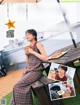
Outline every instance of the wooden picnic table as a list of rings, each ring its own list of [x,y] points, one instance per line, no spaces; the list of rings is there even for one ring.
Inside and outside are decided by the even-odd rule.
[[[74,63],[76,60],[80,60],[80,42],[77,43],[77,48],[73,48],[75,47],[72,45],[65,47],[56,51],[52,54],[51,55],[51,56],[55,54],[56,53],[61,52],[63,52],[68,51],[60,57],[58,58],[53,58],[50,60],[48,61],[50,62],[54,62],[55,63],[67,65],[71,67],[75,67],[74,64]],[[77,70],[76,68],[76,74],[75,72],[74,80],[76,83],[77,87],[80,93],[80,79],[77,72],[79,69]]]
[[[77,48],[73,48],[75,47],[72,45],[65,47],[56,51],[52,54],[48,57],[50,57],[59,52],[65,52],[65,51],[67,52],[63,55],[55,59],[56,58],[49,59],[49,61],[45,63],[48,63],[44,65],[46,73],[48,74],[48,73],[50,69],[50,65],[52,62],[60,64],[63,64],[68,66],[75,67],[74,65],[74,61],[79,60],[80,58],[80,42],[78,43],[77,44]],[[48,84],[53,83],[51,82],[55,82],[48,79],[48,78],[43,76],[43,77],[38,80],[38,81],[34,83],[32,87],[36,94],[37,94],[40,104],[41,105],[64,105],[62,101],[63,100],[51,101],[50,102],[50,98],[48,90],[47,92],[48,88]],[[80,82],[79,77],[77,73],[77,69],[74,77],[74,81],[76,82],[76,85],[80,93]]]
[[[64,105],[64,104],[61,99],[57,100],[51,101],[48,87],[48,83],[49,84],[54,82],[56,82],[50,79],[46,77],[48,76],[42,76],[40,79],[32,84],[32,89],[34,94],[36,94],[39,100],[39,105]]]
[[[53,62],[61,64],[69,64],[75,61],[80,59],[80,42],[78,43],[77,44],[77,48],[73,48],[75,47],[72,45],[65,47],[56,51],[52,54],[50,55],[52,55],[59,52],[63,52],[67,51],[67,53],[66,53],[62,56],[58,58],[54,58],[51,60],[48,61]]]

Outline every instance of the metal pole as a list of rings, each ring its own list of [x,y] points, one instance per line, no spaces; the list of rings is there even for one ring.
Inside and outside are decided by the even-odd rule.
[[[67,18],[65,13],[61,7],[60,2],[61,1],[57,0],[58,3],[61,10],[66,24],[69,30],[70,35],[73,43],[74,47],[77,48],[77,46],[72,33],[70,29],[71,29],[71,25],[68,19]]]

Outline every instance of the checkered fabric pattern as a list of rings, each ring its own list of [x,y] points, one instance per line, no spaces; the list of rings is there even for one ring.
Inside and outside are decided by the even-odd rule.
[[[29,63],[25,69],[23,74],[21,78],[15,85],[13,88],[13,97],[10,103],[12,104],[10,105],[32,105],[32,100],[31,87],[32,83],[36,81],[42,76],[42,72],[44,68],[42,64],[42,61],[35,56],[31,54],[29,54]],[[32,49],[37,52],[39,53],[38,48],[37,50],[36,43],[35,45]]]

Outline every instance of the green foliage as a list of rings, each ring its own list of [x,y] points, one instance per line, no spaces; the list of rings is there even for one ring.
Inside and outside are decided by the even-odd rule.
[[[76,96],[68,99],[63,99],[63,101],[64,105],[80,105],[80,94],[76,88]],[[10,100],[12,96],[12,93],[9,93],[8,95],[3,98],[6,98],[7,100],[7,104],[5,105],[10,105]],[[37,97],[33,95],[33,105],[39,105],[39,101]]]
[[[10,101],[12,96],[12,93],[10,93],[4,97],[7,101],[6,105],[10,105]]]
[[[76,96],[71,98],[66,99],[68,98],[64,99],[63,100],[64,105],[80,105],[80,93],[77,89],[76,84],[75,82],[76,94]],[[7,104],[5,105],[10,105],[10,101],[12,96],[12,93],[10,93],[3,98],[6,98],[7,100]],[[39,101],[37,97],[33,95],[33,94],[32,92],[33,100],[33,105],[39,105]],[[79,63],[76,63],[75,66],[79,66]],[[43,74],[46,75],[46,72],[44,70]],[[80,70],[78,73],[80,77]]]
[[[80,94],[76,88],[76,96],[68,99],[63,99],[63,101],[64,105],[80,105]]]

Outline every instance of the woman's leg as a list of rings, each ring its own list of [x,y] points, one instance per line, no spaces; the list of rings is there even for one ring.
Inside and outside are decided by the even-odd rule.
[[[13,99],[11,103],[13,105],[32,105],[32,99],[31,88],[31,84],[37,80],[42,76],[42,73],[39,71],[40,72],[36,71],[38,72],[30,71],[32,72],[28,72],[23,78],[22,77],[20,81],[18,81],[17,85],[16,83],[13,89]]]

